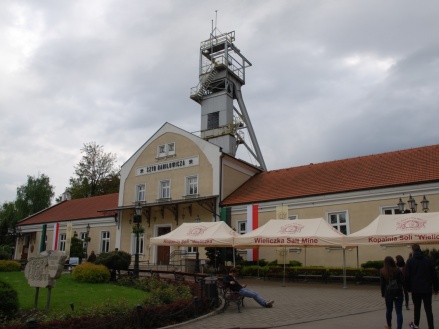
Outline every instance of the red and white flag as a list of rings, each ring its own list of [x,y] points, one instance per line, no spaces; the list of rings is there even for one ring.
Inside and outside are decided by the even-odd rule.
[[[248,205],[247,208],[247,232],[250,232],[258,228],[258,205]],[[247,252],[247,260],[250,261],[257,261],[259,257],[258,253],[259,249],[257,248],[253,248],[255,249],[248,249]]]
[[[52,250],[56,250],[58,249],[59,231],[59,223],[55,223],[54,226],[53,231],[53,235]]]

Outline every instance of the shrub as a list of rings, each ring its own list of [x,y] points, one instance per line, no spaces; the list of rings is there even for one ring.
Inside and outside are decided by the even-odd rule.
[[[301,262],[296,260],[293,260],[289,262],[289,266],[296,267],[302,266],[302,263]]]
[[[240,275],[245,276],[257,276],[258,274],[258,268],[259,270],[259,275],[261,270],[262,269],[258,266],[252,265],[248,266],[243,266],[240,271]]]
[[[92,263],[87,262],[82,264],[75,267],[72,272],[72,279],[76,281],[82,282],[93,283],[104,283],[109,282],[110,278],[110,272],[106,266],[102,265],[96,265]]]
[[[129,253],[121,251],[112,251],[114,252],[105,253],[101,253],[97,258],[95,262],[95,264],[99,265],[100,264],[105,265],[107,268],[115,270],[128,270],[129,266],[131,262],[131,256]]]
[[[0,245],[0,260],[7,260],[11,259],[12,254],[13,252],[12,248],[8,245]]]
[[[21,269],[21,265],[19,262],[11,260],[0,260],[0,272],[13,272],[20,271]]]
[[[259,259],[259,261],[245,261],[243,260],[238,262],[237,260],[236,263],[236,264],[242,266],[249,266],[254,265],[265,266],[269,263],[264,259]]]
[[[383,260],[377,260],[373,261],[368,261],[365,263],[361,264],[361,267],[366,269],[367,268],[381,269],[383,266]]]
[[[192,295],[190,287],[183,285],[176,285],[168,283],[167,284],[161,285],[155,289],[151,290],[151,294],[147,296],[144,301],[143,300],[144,305],[151,306],[156,306],[164,304],[169,304],[173,303],[177,301],[190,300],[192,299]]]
[[[123,275],[119,277],[116,283],[118,285],[126,287],[137,287],[138,285],[138,281],[134,276],[130,275]]]
[[[6,320],[14,317],[17,312],[19,308],[18,296],[17,292],[13,289],[11,285],[5,282],[0,281],[0,323]]]

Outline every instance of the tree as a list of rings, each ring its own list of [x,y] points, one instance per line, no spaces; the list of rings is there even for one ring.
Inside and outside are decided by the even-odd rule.
[[[3,250],[14,247],[14,244],[17,233],[15,229],[15,226],[18,221],[49,207],[54,194],[54,187],[50,183],[50,178],[43,174],[38,177],[28,176],[27,183],[17,188],[17,196],[15,202],[5,202],[0,209],[0,244]]]
[[[78,237],[76,231],[71,239],[70,252],[70,257],[78,257],[80,261],[85,255],[84,252],[85,252],[84,247],[84,242],[80,239]]]
[[[14,226],[18,220],[17,213],[14,202],[5,202],[0,209],[0,250],[2,246],[6,247],[13,247],[15,239],[15,234]]]
[[[105,265],[106,267],[110,269],[111,275],[111,280],[116,282],[116,270],[120,274],[120,270],[128,270],[129,266],[131,262],[131,256],[129,253],[121,251],[113,251],[106,253],[101,253],[97,258],[95,262],[96,265],[101,264]]]
[[[229,261],[231,262],[234,260],[238,262],[243,260],[241,255],[237,251],[237,249],[225,247],[205,247],[206,253],[206,257],[208,258],[207,265],[215,269],[215,271],[219,270],[221,273],[225,267],[225,262]],[[233,252],[235,252],[235,260],[233,256]]]
[[[17,195],[15,203],[16,215],[16,219],[19,220],[23,219],[40,211],[47,208],[51,205],[51,201],[54,196],[54,187],[50,183],[50,178],[43,174],[38,177],[28,176],[28,180],[27,183],[17,188]]]
[[[115,166],[115,163],[117,158],[115,154],[109,153],[105,153],[103,147],[93,142],[91,142],[84,145],[80,152],[83,153],[82,158],[78,165],[74,167],[76,177],[71,177],[69,190],[73,199],[83,198],[101,195],[118,192],[120,179],[118,171]]]

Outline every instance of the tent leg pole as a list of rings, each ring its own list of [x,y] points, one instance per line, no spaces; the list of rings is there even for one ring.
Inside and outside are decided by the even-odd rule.
[[[343,248],[343,288],[347,288],[346,279],[346,250],[347,249]]]
[[[283,279],[283,285],[281,286],[285,287],[285,281],[286,265],[286,248],[285,246],[283,252],[284,264]]]

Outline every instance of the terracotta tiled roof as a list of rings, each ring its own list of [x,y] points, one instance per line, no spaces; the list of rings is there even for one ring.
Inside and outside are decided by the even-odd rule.
[[[220,205],[225,206],[312,196],[361,190],[439,181],[439,145],[429,146],[360,157],[308,165],[264,172],[256,175],[249,180],[225,199]]]
[[[75,220],[97,218],[112,216],[116,212],[98,212],[107,209],[116,208],[118,204],[118,193],[111,194],[93,197],[63,201],[40,212],[25,219],[17,224],[20,225],[25,225],[49,223]]]

